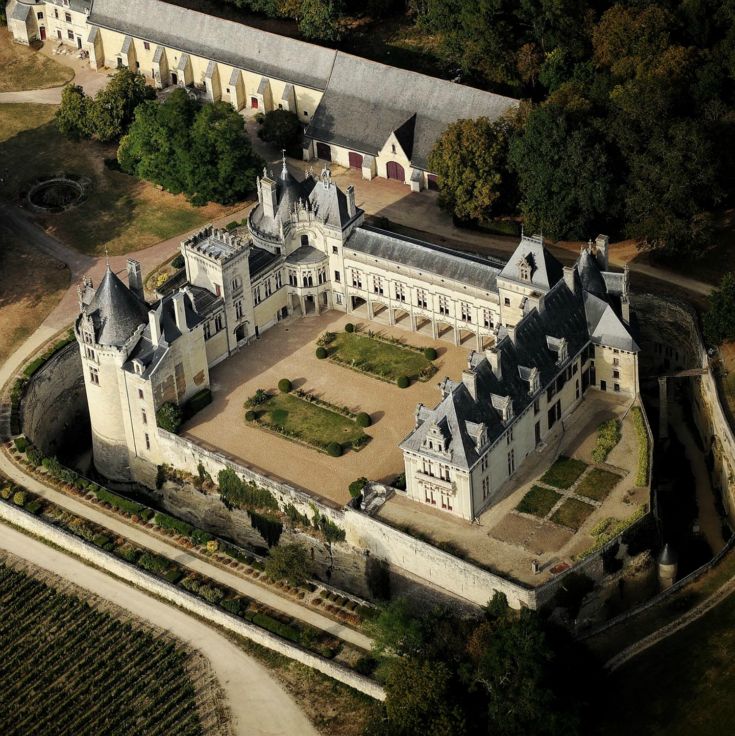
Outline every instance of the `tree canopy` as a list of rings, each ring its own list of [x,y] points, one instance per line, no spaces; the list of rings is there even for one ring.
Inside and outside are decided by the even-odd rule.
[[[289,150],[299,145],[302,137],[302,127],[298,117],[294,112],[277,108],[264,114],[263,121],[258,131],[258,138],[279,148]]]
[[[727,273],[723,277],[719,286],[709,296],[709,308],[703,319],[705,338],[711,345],[718,345],[726,339],[735,339],[735,274]]]

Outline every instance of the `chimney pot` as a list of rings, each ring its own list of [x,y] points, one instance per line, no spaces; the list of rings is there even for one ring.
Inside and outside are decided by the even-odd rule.
[[[175,321],[180,332],[185,332],[188,330],[185,312],[185,295],[181,292],[177,292],[172,298],[174,309]]]
[[[160,342],[161,334],[160,327],[157,314],[155,310],[151,310],[149,313],[149,321],[151,340],[153,346],[157,347]]]
[[[563,266],[563,278],[567,286],[571,292],[576,294],[576,284],[574,272],[576,270],[572,267],[568,266]]]
[[[129,258],[127,261],[128,284],[131,291],[142,300],[144,299],[144,291],[141,270],[141,265],[139,261]]]

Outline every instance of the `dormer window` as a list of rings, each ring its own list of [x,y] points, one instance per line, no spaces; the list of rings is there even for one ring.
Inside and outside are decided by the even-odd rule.
[[[527,258],[522,258],[518,264],[518,268],[519,276],[520,280],[529,282],[531,281],[532,269],[531,264]]]
[[[391,147],[392,154],[396,154],[396,145],[394,144],[392,144]]]

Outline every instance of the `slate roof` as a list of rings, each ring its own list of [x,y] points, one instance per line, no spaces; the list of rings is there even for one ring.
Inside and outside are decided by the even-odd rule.
[[[280,256],[271,252],[253,245],[248,255],[249,268],[251,279],[255,278],[260,274],[269,268],[274,261],[278,260]]]
[[[143,39],[270,77],[320,90],[326,87],[335,57],[335,51],[166,3],[159,0],[94,0],[88,23]]]
[[[399,131],[399,140],[412,164],[420,169],[428,169],[428,158],[434,144],[448,124],[462,118],[488,117],[493,121],[518,104],[517,100],[436,78],[337,52],[332,72],[324,95],[307,129],[307,137],[373,155],[382,149],[392,132]]]
[[[301,246],[291,253],[286,259],[286,263],[291,264],[303,264],[318,263],[326,258],[326,254],[313,246],[305,245],[306,246]]]
[[[422,271],[488,291],[494,291],[496,287],[496,279],[499,269],[494,261],[443,248],[439,246],[363,225],[353,231],[345,243],[343,248],[384,259]]]
[[[639,348],[633,337],[615,312],[612,305],[599,296],[585,291],[584,301],[588,332],[592,343],[601,344],[630,352],[638,352]]]
[[[83,307],[83,312],[92,319],[95,330],[95,339],[98,344],[112,346],[122,346],[130,337],[138,326],[148,321],[148,306],[140,299],[117,277],[108,264],[105,274],[90,302]]]
[[[589,292],[604,297],[607,293],[607,287],[598,263],[596,258],[588,249],[584,249],[581,253],[577,265],[582,284],[584,289]]]
[[[10,14],[10,19],[18,21],[25,22],[30,12],[30,6],[16,2],[13,7]]]
[[[531,284],[536,286],[543,291],[547,291],[563,277],[563,266],[544,246],[541,236],[522,236],[521,241],[512,255],[500,272],[500,277],[526,284],[529,282],[522,280],[519,271],[519,263],[524,257],[531,265]]]

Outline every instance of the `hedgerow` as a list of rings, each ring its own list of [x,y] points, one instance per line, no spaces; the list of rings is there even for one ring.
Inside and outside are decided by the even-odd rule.
[[[604,463],[608,455],[621,439],[621,425],[619,420],[613,418],[599,425],[598,430],[598,434],[596,446],[592,449],[592,459],[597,463]]]
[[[649,438],[641,407],[633,407],[632,412],[632,418],[638,440],[638,461],[635,482],[637,486],[642,487],[646,486],[648,482],[649,472],[649,457],[650,453],[649,444]]]

